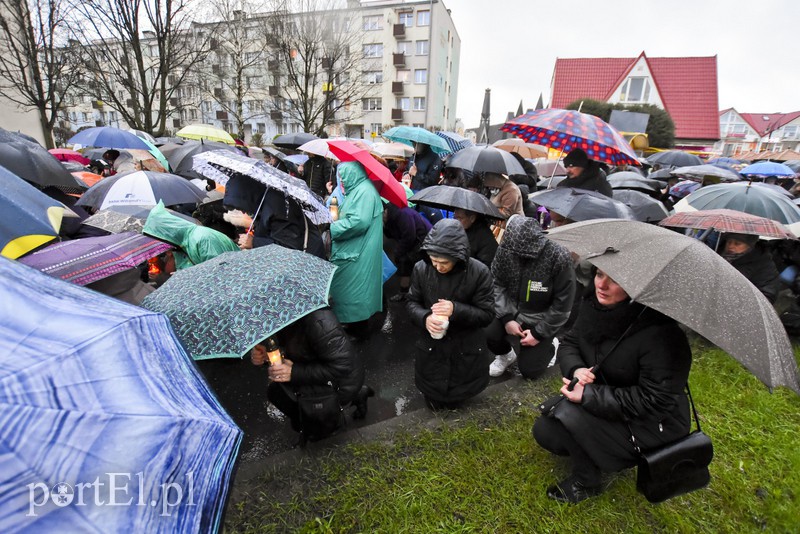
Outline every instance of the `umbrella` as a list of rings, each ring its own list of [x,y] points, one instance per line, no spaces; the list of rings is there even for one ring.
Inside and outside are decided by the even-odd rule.
[[[450,152],[450,147],[444,139],[425,129],[420,127],[408,126],[396,126],[384,132],[382,136],[390,141],[403,143],[412,147],[417,143],[429,145],[434,152],[440,155],[446,154]]]
[[[120,154],[114,161],[113,165],[115,170],[120,173],[138,170],[142,170],[162,173],[166,172],[168,165],[165,166],[150,150],[136,149],[120,149]]]
[[[305,154],[298,154],[294,155],[286,156],[285,160],[292,163],[296,166],[303,164],[309,160],[309,156]]]
[[[5,168],[0,166],[0,225],[0,255],[14,259],[56,238],[60,228],[65,206],[59,202],[41,192]]]
[[[647,161],[651,164],[657,164],[663,167],[680,167],[702,165],[703,161],[699,156],[678,150],[669,150],[654,154],[647,158]]]
[[[565,175],[559,176],[541,178],[537,183],[537,187],[541,189],[555,188],[560,182],[567,178]]]
[[[792,348],[781,323],[770,302],[737,270],[705,244],[697,240],[658,226],[635,221],[599,220],[571,224],[548,231],[548,238],[565,246],[606,273],[620,285],[634,301],[653,308],[684,324],[720,347],[744,365],[769,387],[785,386],[799,393],[796,364]]]
[[[152,135],[146,132],[141,130],[131,129],[130,132],[140,138],[150,143],[155,144],[156,140]]]
[[[513,175],[525,175],[526,173],[522,166],[509,152],[490,146],[474,146],[462,150],[449,157],[446,166],[464,169],[474,173],[481,172],[489,172],[498,174]]]
[[[701,187],[701,183],[690,180],[685,180],[677,183],[669,189],[669,195],[675,198],[683,198],[693,192],[697,190]]]
[[[188,179],[200,178],[199,174],[192,170],[193,164],[193,156],[205,152],[216,150],[221,150],[238,153],[237,149],[231,145],[219,142],[211,141],[198,141],[190,140],[181,145],[167,145],[166,152],[167,159],[169,163],[173,173]]]
[[[752,184],[757,186],[766,188],[773,192],[786,197],[793,200],[795,198],[793,194],[786,189],[779,185],[775,184],[767,183],[763,182],[753,181]]]
[[[296,133],[285,134],[277,136],[273,139],[272,144],[277,147],[291,149],[298,149],[298,147],[312,140],[319,139],[316,135],[304,132],[298,132]]]
[[[739,165],[742,163],[740,160],[728,157],[717,157],[719,158],[714,158],[707,161],[708,164],[716,164],[735,165]]]
[[[82,191],[87,189],[67,171],[56,158],[40,145],[25,139],[0,127],[0,164],[12,173],[26,181],[40,187],[54,186],[61,188]]]
[[[273,147],[263,147],[263,151],[275,157],[281,161],[285,160],[286,154],[279,150]]]
[[[175,272],[167,282],[145,299],[142,304],[145,308],[167,315],[175,332],[191,356],[196,360],[221,357],[242,357],[254,346],[284,327],[310,313],[327,305],[329,288],[336,266],[312,255],[273,244],[239,252],[227,252],[193,267]]]
[[[144,171],[136,171],[119,174],[103,179],[85,192],[75,205],[89,206],[95,209],[104,209],[114,205],[154,205],[161,201],[166,205],[172,205],[201,202],[204,197],[204,193],[184,178],[173,174]]]
[[[7,532],[31,531],[98,532],[213,532],[219,530],[234,463],[242,436],[172,332],[167,318],[48,276],[19,263],[0,259],[0,275],[3,279],[0,318],[0,467],[4,491],[0,492],[0,531]]]
[[[500,139],[491,145],[495,147],[510,152],[519,154],[524,158],[529,159],[546,158],[548,154],[547,148],[527,142],[522,139],[516,138],[512,138],[508,139]]]
[[[336,160],[336,158],[331,151],[325,139],[314,139],[303,144],[298,147],[297,150],[309,154],[318,155],[330,159]]]
[[[188,139],[198,140],[213,141],[221,142],[230,145],[235,145],[234,139],[228,132],[210,125],[202,124],[194,124],[187,126],[176,132],[176,136]]]
[[[298,202],[306,215],[314,224],[322,224],[332,222],[329,210],[324,205],[322,199],[312,192],[305,182],[261,161],[250,158],[241,154],[220,150],[201,153],[193,157],[194,163],[193,170],[205,177],[213,180],[219,184],[225,185],[231,176],[242,175],[248,177],[271,188],[279,191]]]
[[[614,200],[620,201],[631,209],[634,214],[636,220],[644,222],[657,222],[668,216],[668,212],[663,203],[640,191],[624,189],[614,190]]]
[[[435,134],[445,140],[449,148],[449,151],[454,153],[469,147],[474,146],[474,143],[470,140],[454,132],[444,131],[436,131]]]
[[[556,212],[565,218],[575,221],[583,221],[601,218],[616,218],[634,220],[635,216],[631,209],[623,203],[596,192],[577,188],[558,188],[540,191],[529,195],[529,199],[534,203]]]
[[[672,175],[700,181],[707,177],[717,178],[721,181],[726,182],[735,182],[741,180],[741,176],[735,171],[723,168],[715,165],[702,164],[700,165],[687,166],[675,168],[671,172]]]
[[[534,162],[534,166],[535,166],[539,175],[548,177],[553,176],[566,176],[566,169],[561,161],[551,160],[547,160],[541,161]]]
[[[141,234],[147,218],[150,212],[155,206],[151,205],[114,205],[107,209],[102,209],[84,220],[82,224],[90,226],[104,230],[113,234],[117,234],[125,232],[135,232]],[[172,210],[167,209],[169,213],[199,225],[199,221],[191,217]]]
[[[527,142],[560,150],[565,154],[575,148],[582,148],[590,159],[616,165],[630,164],[639,166],[640,163],[634,151],[621,134],[613,127],[598,117],[572,110],[551,108],[532,111],[506,122],[500,129],[523,139]]]
[[[608,175],[608,181],[613,189],[631,189],[646,192],[659,192],[667,183],[657,180],[646,178],[635,172],[627,171],[623,171]],[[616,199],[616,192],[614,196]]]
[[[669,227],[675,227],[714,230],[718,232],[746,234],[783,239],[792,239],[796,238],[781,223],[765,218],[738,211],[727,209],[713,209],[696,211],[676,213],[662,220],[659,225]]]
[[[768,161],[761,161],[747,166],[740,171],[740,174],[750,176],[766,176],[789,177],[795,176],[795,171],[791,168],[784,164]]]
[[[340,161],[356,161],[362,164],[369,178],[376,186],[380,195],[387,200],[402,208],[408,206],[406,193],[401,183],[397,181],[387,167],[375,160],[368,150],[360,148],[351,142],[342,140],[327,141],[330,149]]]
[[[411,157],[414,153],[414,149],[407,144],[396,142],[389,143],[379,142],[372,145],[371,152],[385,159],[405,159]]]
[[[72,175],[86,185],[87,188],[92,186],[104,178],[104,176],[92,172],[86,171],[77,171],[71,173]]]
[[[53,244],[17,260],[54,277],[79,285],[85,285],[135,267],[153,257],[175,248],[173,245],[133,232],[126,232],[104,236],[90,237]]]
[[[422,189],[411,197],[409,201],[449,211],[460,209],[468,210],[493,219],[501,220],[506,218],[486,197],[476,192],[462,188],[442,185],[438,185]]]
[[[148,150],[148,145],[139,137],[128,131],[108,126],[89,128],[77,133],[68,140],[68,144],[75,145],[121,149],[125,149],[130,148]]]
[[[648,174],[647,178],[656,180],[660,180],[664,181],[674,177],[671,173],[671,168],[663,168],[652,172]]]
[[[86,157],[82,154],[74,150],[62,148],[48,149],[47,151],[60,161],[65,162],[73,161],[85,166],[89,165],[91,163],[90,159]]]

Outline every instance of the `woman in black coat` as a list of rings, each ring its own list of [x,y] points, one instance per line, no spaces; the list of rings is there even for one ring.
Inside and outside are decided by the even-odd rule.
[[[469,244],[463,228],[455,219],[443,219],[432,227],[421,247],[426,256],[414,266],[407,304],[412,323],[424,331],[424,335],[416,342],[415,383],[432,408],[453,407],[481,392],[488,385],[488,377],[485,371],[489,356],[483,347],[481,330],[493,320],[492,276],[488,267],[469,256]]]
[[[685,335],[674,320],[654,310],[632,302],[624,290],[602,271],[597,270],[593,282],[584,298],[576,324],[560,345],[557,358],[563,375],[562,400],[546,415],[538,418],[533,427],[534,438],[544,448],[556,454],[571,456],[573,474],[547,489],[548,496],[560,501],[575,503],[602,492],[601,473],[619,471],[636,465],[639,457],[630,441],[632,433],[643,450],[652,449],[686,436],[690,428],[689,406],[685,391],[691,364],[691,351]],[[566,387],[574,377],[579,379],[573,390]]]

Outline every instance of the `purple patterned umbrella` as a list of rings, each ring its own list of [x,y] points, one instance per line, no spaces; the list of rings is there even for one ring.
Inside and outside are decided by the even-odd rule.
[[[505,123],[500,129],[521,138],[530,143],[562,150],[565,154],[576,148],[583,149],[592,160],[604,162],[614,165],[641,165],[634,151],[617,130],[597,117],[573,110],[553,109],[544,109],[529,112]]]
[[[54,277],[79,285],[85,285],[134,267],[149,259],[174,248],[173,245],[132,232],[126,232],[104,236],[86,238],[58,243],[21,258],[18,261]]]

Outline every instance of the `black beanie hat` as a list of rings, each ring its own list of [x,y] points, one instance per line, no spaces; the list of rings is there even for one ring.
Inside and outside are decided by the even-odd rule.
[[[746,244],[751,247],[755,246],[759,239],[758,235],[749,234],[733,233],[728,233],[726,238],[731,239],[731,238]]]
[[[589,159],[587,153],[581,149],[577,148],[569,152],[564,159],[564,166],[570,166],[570,165],[583,168],[587,167],[589,163]]]

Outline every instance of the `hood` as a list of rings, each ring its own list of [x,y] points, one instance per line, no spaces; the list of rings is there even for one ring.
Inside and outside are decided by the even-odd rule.
[[[367,175],[363,167],[360,163],[353,161],[340,163],[337,168],[337,175],[344,191],[345,196],[355,187],[359,184],[368,179]]]
[[[420,249],[429,253],[445,255],[466,263],[470,255],[469,241],[461,223],[454,219],[442,219],[435,224],[427,235]]]
[[[225,192],[223,201],[223,205],[232,207],[240,210],[252,215],[256,212],[266,191],[266,186],[246,176],[240,175],[231,177],[225,187]]]
[[[532,258],[537,256],[544,247],[547,241],[546,237],[543,233],[539,224],[535,219],[515,214],[508,220],[502,241],[499,246],[519,256]]]
[[[165,207],[162,201],[160,201],[150,212],[143,228],[142,233],[173,244],[180,248],[185,248],[189,238],[189,234],[191,230],[197,227],[197,225],[180,217],[171,214]]]

